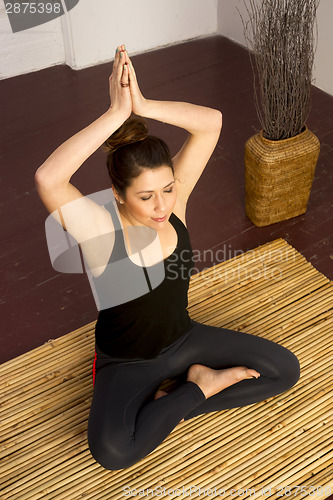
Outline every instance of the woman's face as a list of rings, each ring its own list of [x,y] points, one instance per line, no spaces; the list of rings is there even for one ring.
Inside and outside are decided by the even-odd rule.
[[[166,225],[175,205],[177,196],[174,176],[172,170],[169,166],[163,166],[153,169],[147,168],[136,178],[133,179],[132,183],[127,189],[124,204],[120,205],[121,211],[131,224],[136,225],[144,225],[157,230],[163,229]]]

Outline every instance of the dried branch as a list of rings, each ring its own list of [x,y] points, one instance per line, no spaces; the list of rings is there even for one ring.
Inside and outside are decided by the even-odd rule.
[[[250,51],[250,58],[253,70],[254,78],[255,103],[259,119],[264,132],[264,136],[272,140],[278,140],[292,137],[300,133],[304,126],[310,110],[310,96],[315,48],[315,42],[317,38],[316,11],[320,0],[260,0],[243,0],[249,19],[245,21],[241,14],[247,45]]]

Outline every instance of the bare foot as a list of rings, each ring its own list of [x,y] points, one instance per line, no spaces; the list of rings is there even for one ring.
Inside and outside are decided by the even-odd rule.
[[[224,389],[237,383],[242,380],[260,377],[260,374],[256,371],[243,366],[239,366],[231,368],[219,370],[212,369],[206,366],[198,364],[193,364],[188,371],[187,380],[195,383],[200,387],[206,398],[210,397]]]
[[[155,395],[154,398],[154,400],[158,399],[168,394],[168,393],[162,390],[158,390]],[[180,423],[184,421],[184,420],[183,418],[180,422]]]

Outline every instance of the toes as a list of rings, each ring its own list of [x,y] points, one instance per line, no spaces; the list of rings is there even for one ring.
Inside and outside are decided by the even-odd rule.
[[[247,378],[256,378],[256,379],[260,377],[260,373],[255,370],[251,369],[247,369]]]

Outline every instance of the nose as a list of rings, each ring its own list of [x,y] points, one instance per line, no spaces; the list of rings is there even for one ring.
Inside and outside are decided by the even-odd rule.
[[[155,206],[155,212],[159,213],[157,214],[163,214],[161,213],[165,212],[166,206],[166,204],[163,196],[161,195],[156,197]]]

